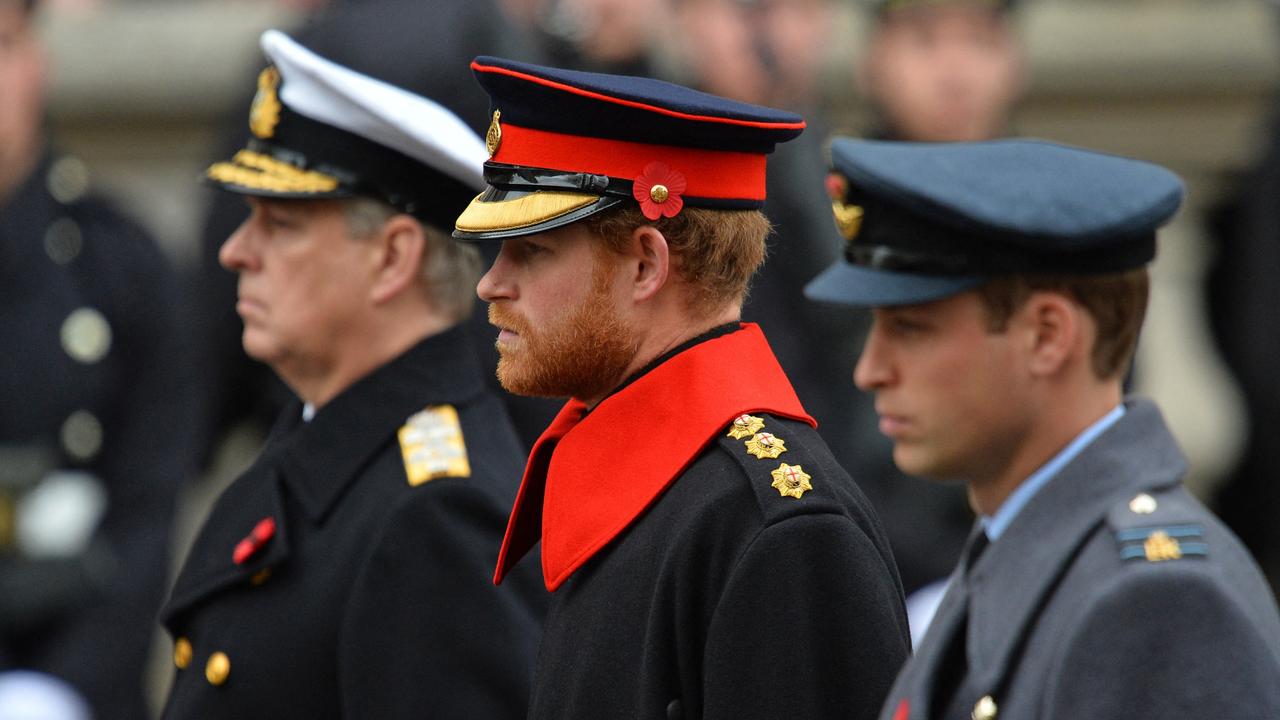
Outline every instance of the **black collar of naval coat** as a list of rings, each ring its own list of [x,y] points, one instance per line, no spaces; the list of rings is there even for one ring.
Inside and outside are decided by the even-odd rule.
[[[430,405],[467,403],[485,390],[478,359],[462,324],[425,339],[406,352],[362,378],[321,408],[305,427],[300,425],[301,403],[295,402],[285,409],[281,422],[296,423],[280,451],[279,468],[283,481],[304,508],[310,520],[319,524],[350,482],[409,417]]]
[[[362,378],[321,409],[309,424],[301,422],[301,403],[296,401],[285,407],[254,464],[220,497],[184,563],[160,619],[171,631],[178,632],[177,618],[193,605],[220,588],[245,581],[264,568],[279,566],[289,560],[291,530],[282,493],[287,489],[313,524],[320,524],[342,494],[410,416],[431,404],[466,404],[485,392],[479,362],[464,328],[459,326],[420,341],[416,346]],[[276,518],[275,536],[265,548],[242,565],[232,562],[236,543],[263,517]],[[235,518],[235,523],[225,523],[227,517]],[[214,517],[225,518],[220,525]]]
[[[962,559],[928,632],[931,640],[922,644],[918,679],[937,679],[936,667],[943,659],[948,639],[969,605],[966,647],[970,688],[981,694],[996,693],[1015,665],[1022,640],[1079,548],[1106,518],[1110,508],[1144,491],[1157,491],[1179,484],[1188,469],[1187,461],[1164,423],[1158,408],[1150,401],[1133,398],[1126,400],[1126,414],[1073,459],[1028,502],[996,543],[991,543],[969,569]],[[933,687],[924,687],[911,694],[927,703]]]

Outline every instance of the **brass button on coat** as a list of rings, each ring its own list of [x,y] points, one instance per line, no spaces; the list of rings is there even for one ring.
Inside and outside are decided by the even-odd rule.
[[[185,637],[179,637],[175,643],[173,657],[175,666],[180,669],[185,669],[189,666],[193,656],[193,648],[189,639]]]
[[[219,686],[225,683],[229,676],[231,666],[229,658],[224,652],[215,652],[210,657],[207,663],[205,671],[206,678],[211,685]]]
[[[994,720],[997,716],[997,706],[993,698],[989,695],[981,698],[975,705],[972,714],[972,720]]]

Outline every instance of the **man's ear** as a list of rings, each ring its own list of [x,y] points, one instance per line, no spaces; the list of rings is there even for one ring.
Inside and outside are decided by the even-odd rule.
[[[421,267],[426,241],[424,230],[418,221],[405,214],[397,214],[386,221],[378,231],[366,241],[374,243],[375,279],[370,289],[371,299],[375,304],[382,304],[396,297],[421,277]]]
[[[1019,324],[1024,331],[1028,342],[1030,371],[1035,375],[1046,376],[1057,374],[1078,354],[1088,355],[1087,323],[1083,308],[1061,293],[1043,291],[1032,293],[1017,315]]]
[[[625,266],[632,297],[635,301],[640,302],[650,299],[667,283],[670,271],[670,263],[669,250],[666,238],[658,229],[650,225],[643,225],[633,229],[625,254]]]

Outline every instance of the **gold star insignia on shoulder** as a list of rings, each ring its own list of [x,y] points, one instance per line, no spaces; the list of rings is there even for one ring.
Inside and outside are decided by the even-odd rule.
[[[747,414],[743,414],[734,419],[729,429],[728,435],[735,439],[742,439],[752,436],[764,427],[764,419]]]
[[[411,486],[418,486],[428,481],[443,477],[470,477],[470,467],[461,427],[456,409],[449,404],[429,407],[409,418],[398,434],[408,482]]]
[[[766,432],[759,432],[745,442],[747,452],[759,459],[774,459],[787,450],[784,440]]]
[[[789,465],[781,462],[780,467],[770,472],[773,478],[772,487],[776,488],[783,497],[801,498],[806,491],[812,490],[811,476],[803,471],[800,465]]]

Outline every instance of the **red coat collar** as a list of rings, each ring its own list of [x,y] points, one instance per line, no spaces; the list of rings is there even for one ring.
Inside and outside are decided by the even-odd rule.
[[[808,417],[757,325],[745,323],[737,331],[708,340],[679,353],[604,400],[588,415],[584,403],[570,399],[534,446],[510,519],[498,560],[495,584],[541,539],[543,572],[547,588],[552,591],[637,519],[736,416],[749,412],[764,412],[817,425]]]

